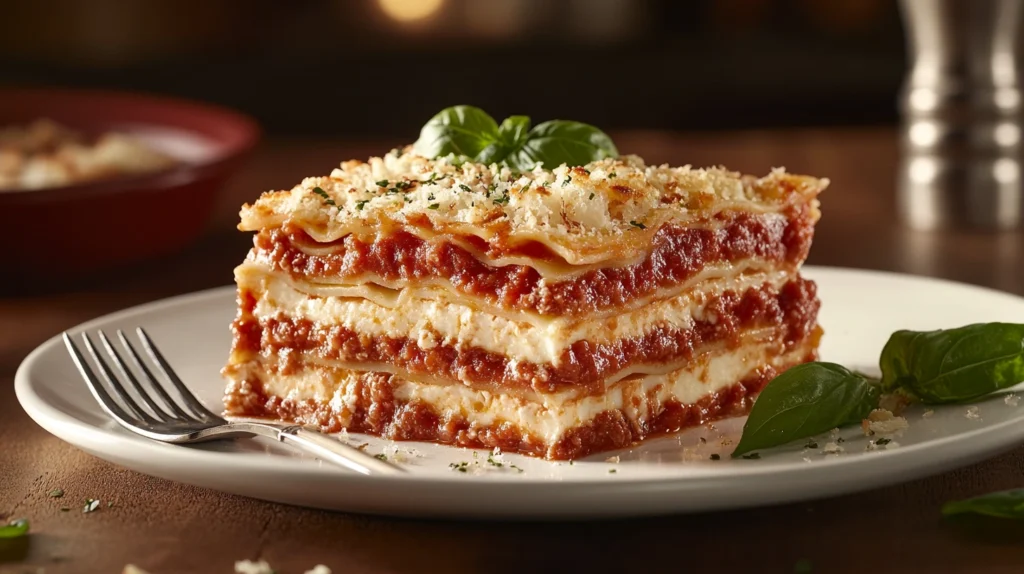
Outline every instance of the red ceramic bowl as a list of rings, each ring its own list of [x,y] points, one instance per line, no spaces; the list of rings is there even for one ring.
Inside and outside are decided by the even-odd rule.
[[[256,144],[261,133],[255,122],[240,114],[208,104],[130,93],[77,90],[32,89],[0,89],[0,126],[23,125],[45,117],[89,135],[112,131],[127,132],[184,161],[168,170],[62,187],[33,190],[0,191],[0,228],[7,238],[3,256],[3,275],[13,280],[52,280],[97,273],[124,264],[171,253],[189,244],[203,233],[211,215],[219,190]]]

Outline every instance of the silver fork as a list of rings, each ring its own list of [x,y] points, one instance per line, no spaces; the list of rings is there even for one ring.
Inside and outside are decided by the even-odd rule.
[[[69,335],[63,332],[63,339],[75,364],[93,395],[105,412],[126,429],[151,439],[174,444],[187,444],[220,439],[260,436],[272,438],[359,473],[378,475],[405,473],[404,469],[315,431],[300,426],[256,422],[228,421],[207,409],[187,388],[162,355],[144,329],[140,327],[136,332],[155,370],[150,368],[121,330],[117,330],[117,336],[133,368],[129,367],[123,356],[101,330],[97,334],[109,358],[116,366],[119,377],[96,348],[88,334],[82,333],[83,344],[96,365],[103,380],[120,402],[114,400]],[[162,374],[175,390],[179,400],[175,400],[154,374],[153,370]],[[145,405],[141,406],[129,393],[124,381],[128,382]],[[148,382],[149,390],[142,384],[136,374]]]

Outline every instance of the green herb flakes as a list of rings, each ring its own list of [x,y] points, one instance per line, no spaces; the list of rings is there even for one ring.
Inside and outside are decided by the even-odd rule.
[[[329,198],[331,197],[320,187],[314,187],[312,191],[323,198],[323,202],[327,205],[332,206],[337,206],[333,199]]]
[[[628,223],[632,226],[642,230],[646,229],[646,225],[640,222],[634,221],[632,220]]]
[[[62,489],[58,488],[50,491],[48,494],[50,498],[59,498],[63,497],[65,493]]]

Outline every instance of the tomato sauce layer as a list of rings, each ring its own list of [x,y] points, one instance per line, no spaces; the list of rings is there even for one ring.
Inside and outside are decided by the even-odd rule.
[[[620,409],[611,409],[600,412],[588,422],[569,429],[553,444],[547,444],[528,429],[504,421],[491,425],[475,423],[456,413],[439,412],[424,402],[398,400],[395,396],[396,382],[390,374],[368,373],[363,376],[351,404],[351,414],[344,419],[327,403],[268,395],[258,379],[245,380],[231,386],[225,398],[226,411],[231,415],[281,420],[317,426],[325,432],[334,433],[343,429],[398,440],[433,442],[470,448],[492,448],[555,460],[573,460],[598,452],[629,447],[649,437],[675,432],[719,419],[747,414],[755,396],[780,371],[764,366],[743,380],[690,404],[683,404],[673,400],[662,404],[656,415],[645,421],[632,420]],[[813,354],[804,360],[814,360]]]
[[[797,277],[779,288],[767,283],[740,293],[726,291],[706,304],[703,318],[686,327],[661,326],[638,336],[603,344],[581,339],[564,350],[558,364],[536,364],[479,348],[444,343],[423,349],[414,338],[365,335],[338,325],[326,325],[307,320],[280,316],[258,319],[251,315],[257,301],[251,292],[240,292],[240,313],[233,324],[234,349],[244,355],[264,357],[267,368],[284,375],[301,370],[305,357],[337,362],[356,368],[387,364],[407,373],[465,382],[479,388],[532,390],[547,394],[574,388],[584,395],[603,392],[605,379],[627,368],[640,365],[681,365],[698,358],[712,345],[733,350],[745,344],[744,333],[753,329],[772,328],[780,352],[784,352],[813,334],[820,304],[812,281]]]
[[[782,215],[723,212],[702,227],[666,223],[654,233],[649,251],[641,261],[625,266],[592,269],[562,281],[546,281],[535,268],[525,265],[491,266],[465,248],[444,239],[426,240],[404,231],[378,236],[370,242],[351,235],[329,244],[318,244],[298,228],[265,229],[254,237],[254,252],[268,260],[273,268],[301,281],[337,282],[377,280],[391,284],[443,279],[460,293],[472,296],[504,309],[535,312],[543,315],[574,316],[622,307],[662,290],[679,286],[711,264],[734,263],[754,259],[795,270],[808,254],[813,236],[814,221],[807,206],[794,206]],[[331,247],[330,253],[307,253],[302,246]]]

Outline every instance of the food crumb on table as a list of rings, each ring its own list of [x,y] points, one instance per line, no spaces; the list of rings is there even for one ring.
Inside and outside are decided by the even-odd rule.
[[[264,559],[257,562],[247,560],[235,561],[235,574],[276,574],[270,566]]]
[[[965,415],[966,419],[977,420],[981,419],[980,413],[980,409],[976,406],[972,406],[967,408]]]

